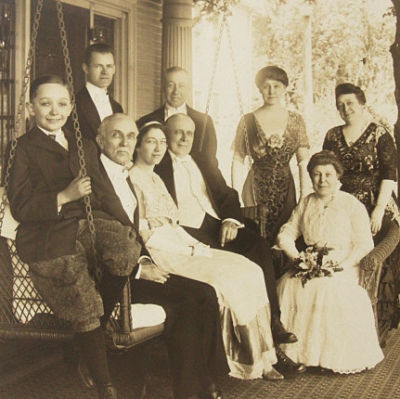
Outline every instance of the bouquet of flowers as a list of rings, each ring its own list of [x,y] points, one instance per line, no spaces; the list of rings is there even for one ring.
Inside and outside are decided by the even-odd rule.
[[[318,277],[326,277],[324,276],[332,277],[334,272],[342,271],[344,269],[339,266],[337,262],[330,260],[324,260],[324,256],[328,254],[332,249],[325,246],[319,248],[316,244],[307,247],[304,251],[300,252],[299,257],[294,262],[293,267],[294,269],[292,277],[301,278],[302,285],[304,286],[308,280]]]

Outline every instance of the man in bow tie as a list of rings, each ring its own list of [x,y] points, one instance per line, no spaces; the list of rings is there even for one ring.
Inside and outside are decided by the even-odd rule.
[[[86,85],[76,95],[76,107],[82,135],[94,141],[96,140],[97,130],[102,120],[106,117],[114,113],[123,113],[122,106],[111,97],[107,91],[112,83],[115,72],[115,66],[113,50],[110,46],[104,43],[90,45],[85,51],[85,59],[82,65],[86,80]],[[73,125],[71,116],[68,121],[68,127],[73,131]]]
[[[222,395],[215,385],[216,375],[227,371],[226,359],[223,347],[218,305],[215,290],[207,284],[164,272],[155,265],[144,248],[139,261],[139,271],[131,278],[132,302],[159,304],[165,309],[167,316],[166,340],[170,363],[174,389],[175,399],[221,399]],[[100,160],[105,183],[102,192],[108,206],[107,212],[125,225],[132,226],[138,229],[139,221],[138,204],[133,187],[128,177],[127,170],[131,167],[138,131],[135,123],[128,115],[118,113],[105,118],[99,128],[97,143],[101,150]]]
[[[216,161],[217,140],[214,124],[211,117],[192,108],[186,103],[189,96],[190,84],[190,78],[188,72],[184,69],[178,66],[174,66],[167,69],[164,74],[163,84],[163,88],[165,99],[165,104],[156,110],[140,118],[137,122],[139,128],[149,121],[157,121],[162,123],[175,113],[183,113],[189,115],[195,124],[195,128],[191,153],[201,154],[202,158],[209,158],[213,161]]]
[[[178,208],[179,218],[179,223],[187,232],[200,241],[212,247],[232,251],[243,255],[260,266],[264,273],[266,286],[271,308],[271,328],[275,344],[297,342],[295,334],[286,331],[280,321],[280,312],[271,252],[266,241],[254,231],[246,226],[241,212],[238,193],[227,185],[217,165],[195,153],[190,153],[195,135],[195,123],[187,114],[173,114],[166,122],[167,130],[168,150],[162,160],[154,169],[162,179]],[[278,356],[282,366],[280,371],[301,372],[305,371],[304,365],[294,363],[281,352],[277,351]]]

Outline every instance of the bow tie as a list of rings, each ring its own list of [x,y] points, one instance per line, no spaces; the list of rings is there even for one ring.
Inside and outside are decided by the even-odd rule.
[[[102,92],[98,91],[100,92],[96,92],[95,97],[97,100],[108,101],[109,99],[109,94],[106,92]]]
[[[124,169],[122,169],[118,171],[113,171],[110,175],[111,180],[115,180],[122,181],[127,179],[129,175],[128,170]]]
[[[175,157],[173,161],[174,163],[179,164],[188,164],[190,162],[190,158],[189,156],[185,156],[183,157]]]
[[[61,130],[57,130],[59,131],[48,133],[47,136],[49,137],[53,140],[57,140],[55,139],[61,136],[63,136],[63,134]]]

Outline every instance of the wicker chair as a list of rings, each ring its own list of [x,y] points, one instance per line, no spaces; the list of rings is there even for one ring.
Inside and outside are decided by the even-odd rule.
[[[393,252],[396,248],[400,240],[400,229],[397,221],[390,221],[385,223],[381,230],[378,244],[360,261],[360,279],[359,284],[366,289],[371,300],[374,312],[376,328],[379,336],[381,345],[384,345],[385,338],[379,328],[378,301],[379,285],[380,285],[383,266],[384,262]],[[290,263],[281,251],[273,251],[274,261],[274,265],[278,276],[282,275],[289,270]],[[304,250],[306,246],[302,236],[296,242],[296,246],[299,251]]]
[[[381,279],[383,265],[385,261],[392,253],[396,248],[400,240],[400,231],[398,223],[395,221],[389,221],[382,229],[381,239],[371,252],[360,261],[360,285],[367,290],[372,303],[377,331],[380,337],[380,333],[378,323],[379,316],[378,313],[378,298],[379,286]]]
[[[0,236],[0,339],[23,339],[56,340],[61,341],[73,338],[73,333],[69,324],[56,318],[50,309],[42,299],[36,290],[28,274],[28,265],[22,262],[16,253],[14,241]],[[132,329],[132,318],[130,309],[131,301],[130,285],[129,280],[124,288],[121,300],[114,311],[108,327],[109,336],[108,343],[112,349],[128,349],[162,334],[164,328],[164,324],[151,327]]]

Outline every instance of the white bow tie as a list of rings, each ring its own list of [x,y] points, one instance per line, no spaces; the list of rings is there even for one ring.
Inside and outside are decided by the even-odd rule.
[[[179,164],[188,164],[190,162],[190,158],[189,156],[185,156],[183,157],[175,157],[173,161],[174,163]]]

